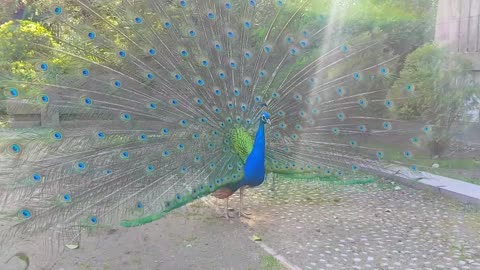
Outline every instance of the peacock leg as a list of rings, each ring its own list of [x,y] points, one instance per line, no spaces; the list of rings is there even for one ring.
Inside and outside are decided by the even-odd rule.
[[[228,219],[232,217],[232,216],[229,215],[229,210],[228,205],[229,197],[228,197],[224,200],[226,200],[225,208],[224,210],[225,218]]]
[[[240,204],[239,211],[238,213],[239,217],[244,217],[249,219],[250,217],[248,216],[252,214],[243,211],[243,194],[246,187],[244,186],[240,188]]]

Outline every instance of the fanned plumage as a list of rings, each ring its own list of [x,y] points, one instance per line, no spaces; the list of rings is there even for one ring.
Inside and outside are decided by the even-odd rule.
[[[44,22],[61,33],[55,36],[46,31],[26,48],[17,49],[30,52],[25,64],[37,67],[35,77],[20,79],[7,71],[1,71],[1,80],[11,113],[42,112],[42,122],[53,118],[54,125],[24,129],[4,128],[1,132],[1,173],[2,249],[20,238],[27,239],[34,235],[51,235],[49,242],[61,246],[79,242],[82,232],[110,226],[136,226],[158,219],[177,207],[243,179],[245,161],[253,146],[253,142],[263,110],[271,114],[272,126],[266,126],[266,172],[336,175],[340,181],[347,175],[360,175],[381,166],[383,151],[369,147],[366,142],[401,132],[388,112],[395,101],[387,99],[387,83],[397,71],[395,63],[403,53],[390,51],[383,41],[386,34],[370,32],[355,37],[343,32],[340,23],[315,13],[315,1],[258,1],[182,0],[104,1],[72,0],[43,9]],[[21,27],[44,27],[34,22],[12,21],[9,26],[14,34]],[[406,163],[411,152],[405,149]],[[411,91],[412,85],[406,85],[406,93]]]

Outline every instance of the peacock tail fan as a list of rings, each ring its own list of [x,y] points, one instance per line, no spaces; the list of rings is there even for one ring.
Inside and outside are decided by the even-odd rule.
[[[1,129],[0,202],[2,217],[2,250],[19,239],[29,240],[31,236],[49,234],[49,242],[61,246],[79,242],[81,232],[92,232],[108,226],[136,226],[159,219],[180,206],[241,180],[245,161],[252,148],[261,112],[267,110],[272,116],[272,126],[266,126],[266,171],[301,178],[368,181],[368,173],[385,165],[383,151],[369,143],[386,136],[405,135],[406,131],[398,126],[402,121],[394,118],[390,112],[396,101],[416,93],[412,84],[406,84],[404,93],[389,99],[386,92],[399,72],[397,62],[407,53],[385,42],[389,35],[376,28],[352,35],[341,22],[341,9],[348,1],[339,6],[336,14],[324,14],[316,10],[330,1],[317,0],[273,1],[178,0],[104,1],[69,0],[50,5],[37,4],[39,22],[20,20],[5,22],[0,30],[11,33],[4,38],[10,43],[0,49],[12,68],[0,70],[0,85],[7,100],[7,109],[11,115],[41,114],[41,126],[28,128],[5,128]],[[396,163],[408,165],[419,138],[412,135],[412,142],[406,140],[405,159]],[[19,46],[19,39],[29,40],[26,46]],[[428,125],[424,131],[426,137],[431,129]]]

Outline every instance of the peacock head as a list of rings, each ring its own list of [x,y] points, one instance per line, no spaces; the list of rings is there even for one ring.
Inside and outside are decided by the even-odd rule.
[[[265,123],[267,124],[271,124],[270,118],[270,114],[266,112],[263,112],[261,117],[261,121],[265,124]]]

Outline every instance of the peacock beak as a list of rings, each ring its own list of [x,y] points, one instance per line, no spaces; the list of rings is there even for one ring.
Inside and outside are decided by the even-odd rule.
[[[266,121],[267,124],[271,125],[271,121],[272,120],[268,119]]]

